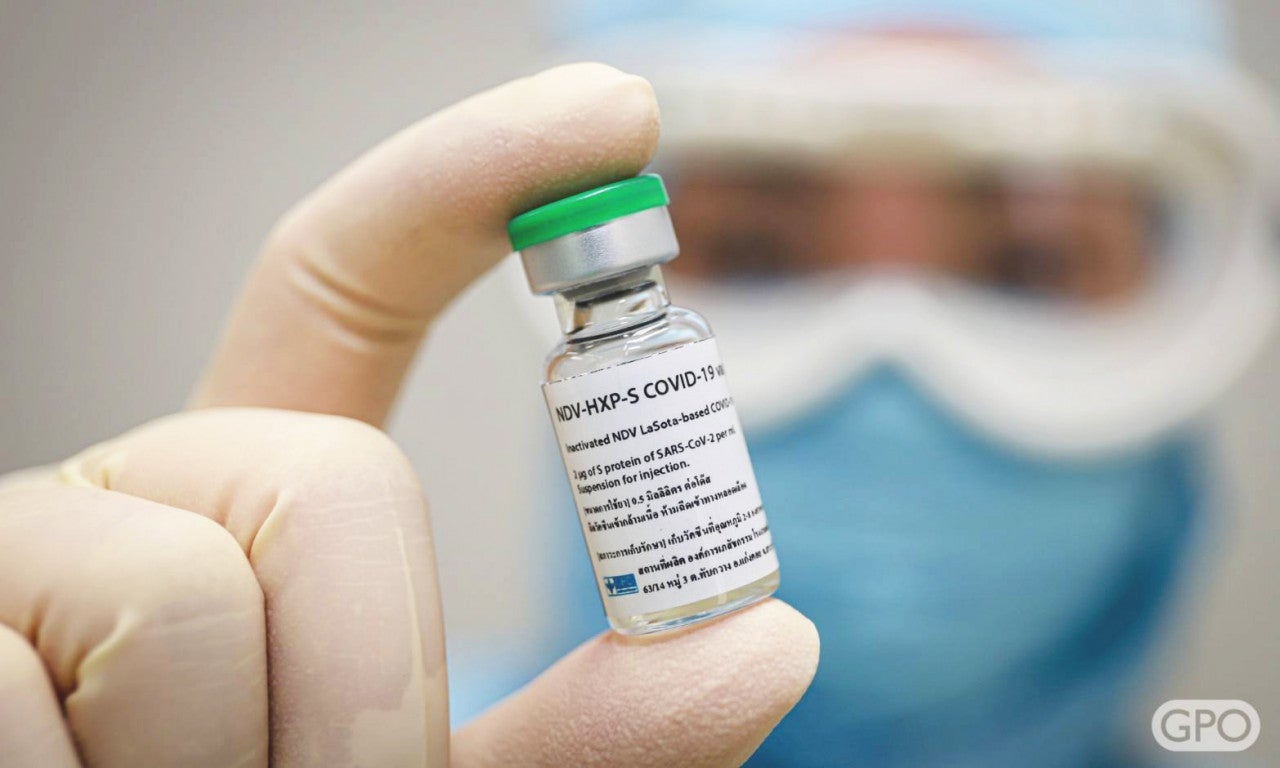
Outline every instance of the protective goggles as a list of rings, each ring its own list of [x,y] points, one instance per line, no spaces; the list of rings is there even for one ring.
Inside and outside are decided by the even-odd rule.
[[[1275,318],[1280,286],[1272,227],[1279,176],[1271,148],[1280,145],[1280,130],[1270,105],[1236,71],[1206,61],[1145,55],[1098,59],[1080,51],[1044,53],[1035,69],[934,47],[888,48],[847,68],[832,62],[752,71],[705,68],[652,78],[664,109],[664,154],[658,161],[669,178],[682,257],[671,266],[673,296],[712,317],[730,362],[744,419],[766,427],[818,408],[864,370],[884,362],[904,367],[972,426],[1039,453],[1093,454],[1131,447],[1183,424],[1215,399],[1256,354]]]

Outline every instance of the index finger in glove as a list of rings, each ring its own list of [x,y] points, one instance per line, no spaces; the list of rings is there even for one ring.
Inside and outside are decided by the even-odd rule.
[[[456,294],[510,251],[504,224],[513,215],[566,194],[637,173],[652,157],[658,134],[657,108],[648,82],[601,64],[563,66],[486,91],[436,114],[394,136],[345,169],[285,216],[265,245],[203,381],[192,399],[192,406],[254,405],[339,414],[381,425],[429,322]]]

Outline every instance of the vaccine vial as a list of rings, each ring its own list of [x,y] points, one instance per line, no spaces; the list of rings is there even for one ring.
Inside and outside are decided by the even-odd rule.
[[[770,596],[779,584],[777,559],[747,449],[712,331],[700,314],[670,304],[659,266],[678,256],[678,246],[667,209],[668,196],[659,176],[645,175],[596,188],[531,210],[509,221],[508,231],[534,293],[553,296],[564,338],[548,355],[543,390],[607,618],[614,629],[622,634],[641,634],[675,628],[720,615]]]

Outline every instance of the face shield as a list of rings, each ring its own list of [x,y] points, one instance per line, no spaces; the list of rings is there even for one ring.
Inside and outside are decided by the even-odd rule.
[[[995,38],[893,31],[879,34],[783,36],[756,57],[726,56],[724,50],[764,50],[764,42],[720,39],[698,61],[636,68],[652,80],[663,110],[663,148],[657,164],[670,183],[682,256],[669,267],[673,297],[713,318],[746,425],[767,428],[815,412],[865,372],[886,363],[906,372],[957,416],[989,436],[1038,454],[1090,456],[1131,448],[1186,422],[1215,399],[1255,355],[1277,312],[1277,275],[1270,217],[1276,201],[1276,118],[1249,81],[1210,55],[1168,55],[1155,48],[1039,43],[1033,46]],[[650,55],[650,61],[678,62],[678,55]]]

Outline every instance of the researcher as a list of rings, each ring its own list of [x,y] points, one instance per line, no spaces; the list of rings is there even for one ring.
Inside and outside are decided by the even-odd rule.
[[[1277,121],[1273,103],[1233,61],[1224,8],[1209,2],[791,2],[577,3],[556,29],[570,56],[605,56],[651,79],[663,104],[664,136],[656,167],[668,181],[681,256],[666,269],[672,299],[706,314],[719,340],[779,553],[782,597],[814,620],[823,638],[821,663],[811,690],[750,761],[752,766],[1098,766],[1142,764],[1145,722],[1129,708],[1181,591],[1219,497],[1205,417],[1268,339],[1277,311]],[[565,574],[565,590],[577,589],[575,642],[602,625],[586,566]],[[581,542],[568,524],[561,567],[579,567]]]
[[[642,642],[604,633],[562,658],[534,683],[450,736],[443,626],[424,491],[398,447],[380,430],[426,328],[450,300],[510,251],[504,228],[510,216],[570,193],[635,174],[650,161],[660,129],[653,93],[645,81],[601,64],[560,67],[480,94],[408,128],[355,162],[284,216],[268,238],[187,412],[159,419],[52,466],[5,477],[0,485],[0,766],[7,768],[182,766],[731,766],[741,764],[800,697],[815,672],[819,641],[810,621],[776,600],[697,628]]]

